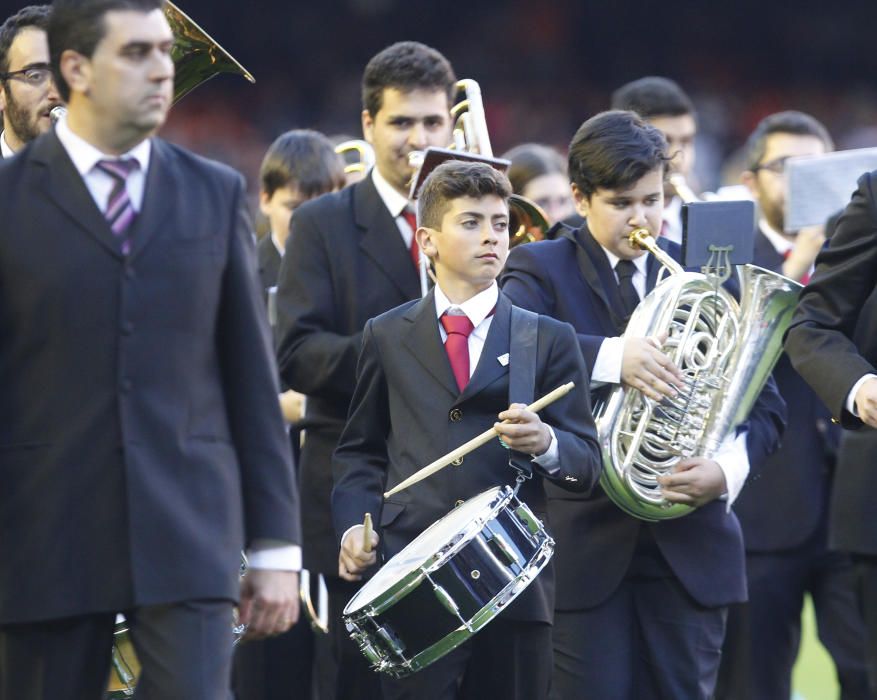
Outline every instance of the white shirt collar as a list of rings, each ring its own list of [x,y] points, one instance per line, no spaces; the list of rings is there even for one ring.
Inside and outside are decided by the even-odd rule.
[[[407,197],[402,195],[382,176],[377,167],[373,167],[371,173],[372,178],[376,189],[385,206],[394,218],[398,218],[410,203]]]
[[[98,161],[105,159],[112,159],[133,158],[138,161],[141,172],[145,175],[148,169],[151,153],[151,139],[146,139],[129,151],[121,156],[112,156],[104,153],[76,134],[70,129],[65,115],[56,124],[56,133],[59,140],[67,152],[77,170],[83,177],[93,170]]]
[[[762,217],[759,222],[760,229],[765,236],[772,245],[779,255],[784,255],[794,248],[794,243],[788,240],[781,234],[768,224],[769,223]]]
[[[497,303],[499,289],[495,280],[491,286],[460,304],[453,304],[447,297],[438,284],[435,285],[436,318],[440,318],[452,306],[458,308],[470,319],[474,327],[478,327],[494,309]]]
[[[646,253],[632,260],[636,267],[638,272],[647,277],[647,262],[648,254]],[[615,266],[620,260],[620,258],[601,245],[601,247],[605,254],[613,271],[615,270]]]
[[[5,130],[2,132],[0,132],[0,152],[3,158],[11,158],[15,153],[9,145],[6,139]]]

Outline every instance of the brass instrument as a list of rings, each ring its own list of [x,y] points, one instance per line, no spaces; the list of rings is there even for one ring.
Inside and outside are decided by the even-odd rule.
[[[359,139],[352,139],[339,143],[334,149],[336,153],[345,159],[344,174],[349,175],[356,174],[362,176],[375,164],[375,155],[373,147],[366,141]],[[347,163],[346,155],[350,153],[354,154],[355,158],[353,162]]]
[[[603,458],[601,487],[620,508],[637,518],[653,521],[679,517],[693,510],[689,505],[668,503],[663,497],[656,478],[671,473],[681,459],[694,456],[714,457],[726,436],[746,419],[782,350],[782,335],[789,324],[801,285],[773,272],[749,264],[736,267],[742,296],[739,303],[714,276],[686,271],[664,252],[646,229],[635,229],[630,235],[631,245],[649,250],[669,273],[641,302],[632,315],[624,336],[647,337],[665,333],[669,335],[662,349],[684,374],[684,387],[674,399],[666,398],[657,403],[632,388],[617,386],[594,409]]]
[[[166,0],[163,7],[163,12],[174,36],[174,44],[171,50],[171,57],[175,67],[173,100],[174,104],[194,89],[219,73],[233,73],[241,75],[251,83],[255,83],[255,77],[224,49],[195,22],[170,0]],[[66,107],[59,105],[51,110],[50,116],[54,124],[67,113]]]
[[[683,203],[689,203],[701,201],[701,198],[690,188],[684,175],[677,172],[669,174],[668,181]]]
[[[457,93],[463,92],[462,99],[456,101],[451,110],[451,116],[454,121],[452,149],[492,158],[493,154],[488,131],[480,86],[474,79],[461,79],[456,84]],[[540,206],[528,199],[513,193],[509,199],[509,248],[519,244],[543,240],[550,227],[547,216]],[[423,164],[423,152],[411,152],[409,156],[409,162],[416,170]]]

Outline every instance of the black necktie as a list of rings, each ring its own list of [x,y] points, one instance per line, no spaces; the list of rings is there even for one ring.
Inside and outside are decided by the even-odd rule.
[[[621,260],[616,264],[615,269],[618,279],[619,291],[625,315],[629,317],[639,303],[640,300],[639,295],[633,283],[633,277],[636,272],[636,266],[634,262],[630,260]]]

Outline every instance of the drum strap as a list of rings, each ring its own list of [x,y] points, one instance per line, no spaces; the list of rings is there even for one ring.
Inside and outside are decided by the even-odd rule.
[[[509,403],[523,403],[528,405],[533,402],[535,394],[535,383],[538,334],[538,314],[512,305],[510,326],[509,380]],[[532,474],[531,456],[525,454],[511,451],[509,464],[524,478],[530,478]]]

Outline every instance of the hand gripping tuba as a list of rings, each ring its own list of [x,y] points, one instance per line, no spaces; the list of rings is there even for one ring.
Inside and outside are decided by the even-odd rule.
[[[637,390],[618,384],[594,408],[604,464],[599,483],[611,500],[630,515],[650,522],[683,516],[693,509],[688,505],[668,503],[663,497],[656,478],[673,472],[677,463],[685,457],[714,457],[725,437],[746,419],[782,351],[782,335],[791,319],[800,285],[776,273],[749,264],[737,267],[741,296],[740,303],[711,276],[686,271],[664,252],[646,229],[635,229],[630,235],[631,244],[649,250],[669,273],[641,302],[632,315],[624,335],[630,337],[644,337],[667,333],[668,337],[662,349],[683,372],[685,386],[674,399],[651,400]]]

